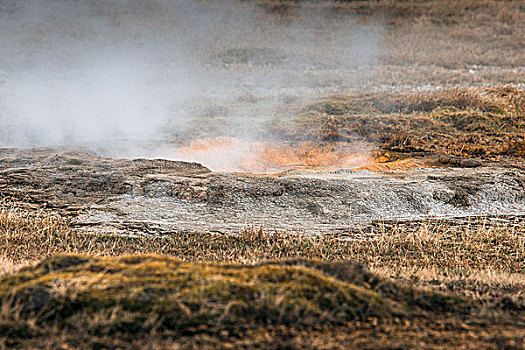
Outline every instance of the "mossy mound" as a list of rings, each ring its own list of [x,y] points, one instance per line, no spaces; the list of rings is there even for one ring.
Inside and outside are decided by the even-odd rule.
[[[172,258],[155,255],[134,255],[106,258],[66,254],[51,257],[34,266],[29,266],[0,278],[0,343],[15,348],[57,348],[64,345],[75,348],[141,348],[155,343],[158,348],[169,347],[175,342],[185,348],[194,348],[196,343],[203,348],[232,348],[225,345],[236,344],[245,348],[259,346],[265,348],[319,348],[307,340],[313,334],[327,334],[323,341],[332,337],[331,333],[344,337],[350,336],[355,329],[373,333],[377,326],[389,332],[397,327],[410,331],[413,321],[449,317],[446,315],[466,316],[471,313],[470,304],[461,298],[416,288],[379,277],[360,265],[352,262],[299,259],[263,262],[252,265],[221,263],[191,263]]]
[[[387,319],[393,317],[393,308],[376,291],[334,278],[320,270],[292,263],[288,264],[263,264],[252,266],[245,266],[237,264],[190,263],[167,257],[148,255],[104,258],[70,255],[58,255],[45,260],[37,266],[25,268],[0,280],[0,297],[4,300],[13,299],[22,306],[22,313],[43,316],[43,322],[56,322],[77,327],[83,323],[87,315],[110,315],[117,310],[119,315],[101,331],[105,333],[147,331],[154,327],[169,329],[179,335],[200,331],[223,329],[238,331],[254,325],[292,325],[296,327],[307,327],[319,324],[343,324],[352,320],[364,320],[370,318]],[[360,275],[350,271],[345,276]],[[347,264],[347,269],[352,269],[353,264]],[[360,284],[364,278],[357,277]]]

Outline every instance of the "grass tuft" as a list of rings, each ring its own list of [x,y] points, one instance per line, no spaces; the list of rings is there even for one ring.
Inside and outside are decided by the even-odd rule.
[[[277,132],[290,138],[300,140],[304,139],[329,142],[334,141],[353,141],[356,136],[366,141],[378,144],[384,150],[401,153],[419,153],[442,154],[469,157],[482,157],[486,159],[497,159],[497,157],[517,157],[522,159],[525,155],[523,145],[525,138],[525,91],[512,87],[501,86],[482,88],[459,88],[419,93],[396,93],[392,94],[372,93],[354,96],[336,96],[310,105],[300,117],[288,126],[273,125]]]

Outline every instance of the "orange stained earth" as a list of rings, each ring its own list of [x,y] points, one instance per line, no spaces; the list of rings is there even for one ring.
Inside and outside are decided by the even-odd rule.
[[[340,143],[320,144],[309,142],[299,142],[295,143],[285,142],[248,141],[232,137],[210,137],[193,140],[187,144],[178,147],[173,150],[173,159],[202,163],[214,171],[225,171],[255,173],[274,173],[294,169],[304,169],[321,171],[343,169],[368,170],[376,172],[395,170],[406,170],[424,166],[423,162],[412,159],[408,159],[391,161],[383,156],[376,158],[372,156],[372,147],[368,144],[356,144]]]

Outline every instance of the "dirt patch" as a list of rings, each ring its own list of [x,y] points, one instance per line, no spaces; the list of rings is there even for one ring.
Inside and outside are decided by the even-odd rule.
[[[1,175],[0,185],[4,195],[11,196],[47,206],[54,206],[59,207],[108,202],[131,191],[133,179],[137,177],[141,178],[153,173],[159,175],[170,173],[176,173],[182,176],[210,172],[207,168],[195,163],[177,162],[162,159],[152,160],[139,159],[131,160],[118,160],[102,158],[90,153],[59,149],[35,149],[28,151],[9,149],[1,149]]]

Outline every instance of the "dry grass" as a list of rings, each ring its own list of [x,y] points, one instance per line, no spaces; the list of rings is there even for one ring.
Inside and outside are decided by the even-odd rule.
[[[450,344],[487,346],[497,334],[499,341],[512,346],[521,337],[519,321],[524,309],[525,231],[521,225],[506,226],[479,222],[464,226],[454,226],[440,222],[425,222],[418,225],[377,226],[374,236],[357,240],[347,240],[335,237],[311,237],[283,234],[269,234],[257,229],[248,229],[236,236],[201,234],[175,234],[159,237],[126,237],[103,234],[83,234],[70,229],[62,219],[41,212],[36,214],[14,207],[5,207],[0,212],[0,246],[3,260],[11,271],[13,264],[33,262],[49,257],[46,261],[0,277],[0,286],[3,302],[0,314],[1,344],[10,347],[37,347],[64,344],[71,346],[148,346],[167,347],[169,339],[175,339],[183,347],[196,342],[210,349],[226,343],[248,346],[315,348],[330,337],[326,347],[359,346],[359,337],[350,336],[355,331],[369,340],[372,347],[403,344],[402,337],[420,337],[424,329],[425,341],[436,346],[446,339]],[[350,291],[386,299],[388,309],[362,314],[366,303],[342,317],[340,306],[334,305],[319,313],[329,300],[314,297],[321,296],[353,295]],[[195,264],[158,256],[122,257],[122,255],[154,253],[190,261],[240,262],[242,265],[222,265],[215,262]],[[55,255],[70,252],[116,257],[111,259]],[[352,262],[371,265],[371,272],[364,270]],[[318,337],[308,343],[306,334],[312,332]],[[300,322],[284,320],[291,315]],[[318,289],[325,284],[332,292]],[[354,315],[364,315],[359,322]],[[349,299],[344,305],[355,305]],[[343,324],[327,324],[344,320]]]
[[[446,85],[460,84],[466,86],[504,83],[509,84],[519,84],[524,82],[525,72],[522,67],[525,60],[525,43],[522,39],[525,35],[525,2],[521,0],[513,1],[483,0],[466,0],[448,1],[444,0],[356,1],[320,1],[252,0],[257,3],[284,17],[293,16],[302,11],[311,11],[316,14],[329,12],[340,14],[359,15],[359,20],[380,27],[383,33],[381,40],[382,44],[378,66],[373,68],[369,80],[372,85],[407,87]]]
[[[421,93],[397,93],[393,94],[373,93],[350,96],[336,96],[311,105],[295,122],[284,127],[278,123],[271,126],[278,132],[292,139],[310,139],[327,142],[337,141],[341,142],[352,141],[358,136],[366,141],[376,143],[385,150],[402,154],[410,153],[441,154],[468,157],[478,157],[495,160],[504,157],[509,157],[523,159],[525,147],[525,91],[516,88],[500,86],[488,88],[459,88]]]
[[[257,261],[299,257],[311,259],[336,260],[350,260],[360,262],[372,267],[409,268],[433,268],[450,273],[467,274],[479,270],[489,270],[510,273],[525,273],[525,227],[518,225],[507,226],[506,224],[475,222],[470,225],[457,226],[439,221],[424,222],[415,227],[408,227],[404,224],[389,226],[379,226],[366,238],[358,240],[347,240],[329,236],[312,237],[282,233],[266,233],[261,229],[249,228],[237,235],[226,235],[197,233],[191,234],[173,234],[156,237],[128,237],[109,234],[81,233],[70,229],[62,219],[40,212],[38,216],[14,207],[0,210],[0,246],[2,263],[7,267],[26,262],[35,261],[60,253],[76,253],[105,256],[116,256],[128,254],[159,254],[177,257],[189,261],[204,261],[252,263]]]
[[[121,347],[152,348],[254,348],[423,348],[524,348],[525,226],[476,222],[464,226],[435,220],[414,224],[378,225],[365,239],[349,240],[329,236],[310,237],[268,232],[258,228],[248,228],[238,235],[174,234],[158,237],[128,237],[73,231],[62,218],[43,212],[34,213],[6,203],[0,210],[0,278],[4,282],[0,314],[0,348]],[[294,13],[294,7],[329,7],[337,11],[363,15],[383,29],[379,66],[373,68],[372,84],[404,87],[445,85],[520,84],[525,80],[525,41],[525,1],[464,0],[392,1],[281,1],[261,0],[256,3],[284,16]],[[372,94],[334,97],[313,105],[287,129],[281,125],[271,127],[293,140],[345,141],[356,135],[395,153],[449,154],[490,159],[508,157],[515,161],[525,158],[525,96],[522,89],[501,86],[490,88],[460,88],[424,93]],[[385,298],[391,306],[399,302],[406,314],[394,318],[391,307],[379,318],[355,318],[355,294]],[[474,320],[468,308],[455,306],[452,295],[459,295],[477,308]],[[184,282],[191,285],[184,298],[171,300],[170,307],[162,309]],[[305,328],[283,324],[282,310],[305,323]],[[106,259],[55,256],[66,252],[117,258]],[[335,326],[336,310],[340,305],[349,324]],[[179,261],[161,257],[121,257],[130,254],[156,254],[183,259]],[[235,262],[241,265],[191,264],[186,262]],[[38,300],[52,303],[27,311]],[[371,271],[360,270],[352,262],[367,264]],[[246,315],[260,318],[249,324]],[[259,283],[265,294],[252,288]],[[244,297],[256,302],[246,304]],[[46,263],[34,265],[47,257]]]
[[[376,15],[387,16],[393,20],[400,20],[423,18],[428,18],[445,23],[453,23],[460,20],[484,19],[488,21],[499,21],[509,23],[525,22],[525,20],[515,14],[524,9],[525,1],[519,0],[503,2],[492,0],[461,0],[457,1],[437,0],[420,0],[416,1],[410,0],[381,1],[359,0],[344,1],[320,0],[254,0],[252,1],[268,8],[275,7],[276,10],[290,10],[299,7],[309,8],[330,7],[336,11],[349,12],[364,15]]]
[[[338,325],[355,320],[365,320],[369,318],[392,319],[396,313],[390,302],[385,300],[374,290],[353,284],[351,280],[338,280],[317,269],[295,264],[261,264],[254,266],[215,263],[199,264],[183,262],[177,259],[151,255],[98,258],[76,255],[57,255],[44,261],[35,267],[25,268],[0,280],[0,300],[15,300],[24,304],[22,314],[37,317],[41,324],[55,321],[83,323],[77,329],[89,327],[98,334],[128,333],[150,331],[152,327],[159,327],[173,336],[181,336],[185,334],[217,332],[222,329],[237,333],[259,324],[291,326],[299,328],[311,327],[317,324]],[[74,319],[83,314],[92,316],[104,312],[110,316],[105,325],[88,318]],[[363,281],[363,273],[351,263],[341,268],[349,275],[356,275]],[[127,312],[128,317],[119,317],[111,322],[111,312]]]
[[[2,263],[0,271],[4,273],[18,270],[20,266],[62,253],[78,253],[99,256],[120,256],[130,254],[158,254],[175,257],[188,261],[239,262],[245,264],[263,261],[294,258],[319,259],[326,261],[351,261],[364,264],[381,275],[407,281],[436,289],[452,290],[472,297],[471,293],[479,293],[476,298],[488,303],[494,302],[494,291],[505,291],[514,295],[524,284],[523,275],[525,271],[525,227],[521,225],[509,225],[502,223],[485,222],[481,219],[465,225],[455,225],[438,221],[429,221],[417,224],[380,225],[362,239],[350,240],[329,236],[312,237],[279,233],[265,233],[260,229],[247,229],[238,235],[194,234],[174,234],[158,237],[127,237],[108,234],[81,233],[70,229],[62,219],[42,213],[35,215],[23,210],[12,207],[0,210],[0,246]],[[505,293],[498,293],[502,298]]]
[[[96,259],[82,256],[63,255],[51,258],[32,268],[27,268],[0,280],[2,307],[0,314],[0,343],[7,347],[50,347],[57,343],[73,347],[125,347],[142,345],[158,346],[170,339],[181,345],[201,343],[211,348],[219,347],[226,342],[280,349],[295,338],[311,332],[322,333],[331,332],[345,334],[352,328],[367,330],[367,323],[387,329],[401,325],[405,332],[413,327],[408,321],[402,322],[408,312],[428,314],[424,307],[431,300],[451,309],[469,311],[459,299],[432,293],[420,293],[413,289],[399,289],[389,284],[375,283],[373,289],[368,284],[367,273],[351,264],[337,266],[340,279],[333,278],[319,269],[298,265],[302,262],[263,264],[251,267],[227,264],[192,264],[173,259],[149,256]],[[391,301],[383,299],[375,289],[397,299]],[[337,348],[339,342],[327,338],[324,343]],[[416,306],[405,311],[400,307],[408,302]],[[316,348],[316,345],[305,343],[301,348]],[[446,310],[434,310],[436,318]],[[456,320],[447,322],[456,329]],[[329,263],[319,263],[320,266],[331,267]],[[353,285],[354,280],[367,286]]]
[[[83,233],[70,229],[64,220],[41,211],[37,214],[10,205],[0,210],[0,247],[2,264],[0,269],[2,273],[18,271],[21,266],[61,253],[78,253],[99,256],[119,256],[131,254],[158,254],[174,257],[192,262],[236,262],[244,264],[251,264],[263,261],[295,258],[306,259],[321,259],[325,261],[349,261],[364,264],[381,277],[434,290],[457,293],[484,305],[505,305],[512,308],[525,308],[525,296],[521,292],[525,284],[525,226],[506,222],[497,223],[477,219],[462,225],[441,221],[426,221],[421,223],[378,225],[360,239],[348,239],[331,236],[319,236],[315,237],[280,233],[266,233],[261,229],[249,228],[237,235],[202,234],[175,234],[153,237],[149,236],[129,237],[107,234]]]

